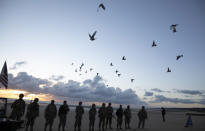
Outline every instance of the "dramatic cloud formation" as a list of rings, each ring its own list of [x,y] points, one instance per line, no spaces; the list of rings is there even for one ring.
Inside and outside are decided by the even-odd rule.
[[[65,78],[64,77],[63,75],[55,76],[57,75],[53,75],[48,79],[51,80],[59,81]]]
[[[156,95],[155,98],[155,100],[149,102],[151,103],[155,103],[166,102],[176,103],[174,104],[178,103],[189,104],[195,104],[193,103],[200,104],[205,104],[205,99],[193,100],[189,99],[185,99],[173,98],[169,98],[162,95]]]
[[[18,61],[20,62],[16,62],[12,67],[10,67],[11,70],[15,70],[19,67],[24,65],[28,63],[25,61]]]
[[[175,90],[179,93],[181,93],[191,95],[201,95],[204,94],[200,91],[196,90]]]
[[[16,89],[21,89],[29,92],[38,94],[39,93],[52,94],[50,95],[58,96],[66,98],[71,98],[75,100],[83,99],[84,101],[101,102],[110,102],[118,104],[132,104],[136,106],[145,105],[146,105],[146,103],[140,100],[138,96],[136,94],[134,90],[130,89],[129,89],[122,91],[120,88],[108,87],[103,83],[103,81],[102,77],[98,76],[94,77],[94,79],[93,80],[89,79],[85,80],[82,84],[79,82],[71,80],[65,83],[61,82],[59,82],[53,85],[53,83],[45,79],[43,79],[37,78],[27,74],[26,72],[21,72],[15,77],[11,74],[9,74],[9,88]]]
[[[153,96],[153,92],[150,92],[146,91],[144,95],[145,96]]]

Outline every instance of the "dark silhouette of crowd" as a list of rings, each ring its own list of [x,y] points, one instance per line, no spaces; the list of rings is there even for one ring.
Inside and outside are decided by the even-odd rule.
[[[102,103],[102,106],[100,106],[97,112],[96,105],[94,104],[93,103],[89,110],[89,131],[95,131],[94,127],[96,118],[97,113],[98,114],[99,120],[98,127],[99,125],[99,130],[113,129],[112,126],[112,122],[113,118],[117,120],[117,126],[116,124],[117,129],[122,129],[123,119],[124,116],[124,124],[125,129],[131,129],[130,124],[132,115],[131,110],[129,105],[128,104],[126,109],[123,109],[122,105],[121,104],[114,114],[114,110],[111,103],[110,104],[109,102],[107,107],[105,103]],[[49,126],[49,131],[52,131],[52,127],[54,122],[54,119],[58,116],[59,118],[58,131],[63,130],[61,131],[65,131],[65,127],[66,123],[67,115],[70,110],[66,100],[64,101],[62,105],[60,107],[58,111],[54,100],[51,100],[50,104],[47,105],[44,112],[45,122],[44,131],[46,131],[48,126]],[[29,131],[28,130],[30,126],[30,131],[33,131],[33,125],[34,127],[35,120],[39,115],[39,103],[38,105],[39,99],[35,98],[33,102],[32,102],[27,106],[26,119],[25,131]],[[21,117],[24,115],[26,106],[25,102],[23,99],[24,95],[20,94],[18,100],[14,101],[11,107],[13,109],[11,113],[10,118],[14,120],[21,120]],[[81,131],[81,127],[82,119],[84,114],[84,110],[83,103],[80,101],[78,105],[75,110],[75,116],[74,131]],[[147,113],[144,106],[142,106],[142,108],[138,113],[139,121],[138,128],[142,127],[144,129],[145,121],[147,118]]]

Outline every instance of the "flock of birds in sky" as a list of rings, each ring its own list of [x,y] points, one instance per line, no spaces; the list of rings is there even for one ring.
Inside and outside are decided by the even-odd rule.
[[[88,33],[90,40],[91,41],[92,41],[96,40],[95,35],[96,37],[97,31],[93,31],[95,32],[92,34]],[[76,73],[79,72],[81,73],[78,75],[82,75],[83,70],[82,70],[84,66],[84,63],[82,63],[79,68],[78,70],[78,68],[76,69],[75,70]],[[177,32],[176,27],[179,25],[177,24],[172,24],[170,27],[170,31],[171,29],[173,33],[176,33]],[[105,11],[106,9],[105,5],[103,3],[99,4],[99,5],[97,9],[97,11],[98,13],[100,9],[101,9]],[[118,70],[115,70],[115,75],[116,73],[117,77],[120,77],[121,75]],[[89,69],[84,71],[84,73],[88,73],[88,71],[92,72],[93,70],[93,68],[89,68]],[[154,40],[152,43],[152,47],[157,47],[157,44]],[[177,55],[176,58],[176,60],[178,60],[184,56],[182,55]],[[166,72],[171,72],[171,69],[168,67]],[[123,62],[124,60],[125,62],[126,58],[124,55],[122,58]],[[136,79],[131,78],[130,81],[132,82]],[[112,62],[110,64],[111,67],[114,66]],[[99,73],[96,73],[97,76],[99,76]],[[74,64],[75,63],[70,64],[73,66]]]

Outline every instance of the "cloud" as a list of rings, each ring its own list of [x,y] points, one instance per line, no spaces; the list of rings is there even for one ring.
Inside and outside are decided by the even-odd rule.
[[[42,85],[43,85],[47,87],[51,85],[51,82],[47,81],[49,80],[37,78],[27,74],[26,72],[19,72],[15,78],[12,74],[9,74],[8,77],[9,79],[8,88],[15,89],[20,89],[33,93],[40,93],[44,90],[40,88],[38,88]]]
[[[11,70],[15,70],[21,66],[25,65],[26,64],[28,63],[25,61],[18,61],[20,62],[16,62],[12,67],[10,67]]]
[[[51,80],[59,81],[65,78],[63,75],[57,75],[59,76],[55,75],[53,75],[48,79]]]
[[[20,89],[33,93],[42,93],[49,94],[53,95],[57,97],[58,96],[74,100],[81,100],[95,102],[110,102],[118,104],[132,104],[136,106],[147,105],[144,101],[140,100],[135,91],[131,89],[121,90],[120,88],[108,87],[103,82],[103,78],[99,76],[96,76],[92,79],[88,79],[84,81],[81,83],[76,81],[70,80],[69,81],[65,83],[61,82],[58,82],[55,84],[50,81],[46,79],[37,78],[33,76],[29,75],[25,72],[21,72],[15,77],[11,74],[9,74],[9,88],[16,89]]]
[[[191,95],[202,95],[203,93],[201,91],[195,90],[175,90],[179,93]]]
[[[158,103],[165,102],[169,102],[177,104],[177,103],[190,104],[205,104],[205,99],[194,100],[190,99],[185,99],[173,98],[169,98],[162,95],[156,95],[155,98],[155,100],[151,101],[148,102],[153,103]]]
[[[150,92],[146,91],[144,95],[145,96],[153,96],[153,92]]]
[[[168,91],[164,91],[158,88],[154,88],[150,90],[156,92],[160,93],[165,92],[170,92]]]

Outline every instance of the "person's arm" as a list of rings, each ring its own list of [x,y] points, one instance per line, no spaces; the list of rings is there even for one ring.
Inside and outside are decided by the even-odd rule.
[[[84,114],[84,108],[82,106],[82,112],[83,110],[82,114]]]
[[[61,114],[62,107],[61,105],[58,111],[58,116],[62,115]]]
[[[16,104],[16,101],[18,100],[16,100],[12,103],[11,108],[15,108]]]
[[[54,115],[56,118],[57,114],[57,107],[55,105],[55,113]]]
[[[39,116],[39,106],[38,104],[37,111],[37,116]]]
[[[68,105],[67,108],[68,113],[70,110]]]
[[[145,119],[147,119],[148,118],[147,113],[145,110]]]
[[[24,101],[23,102],[23,106],[22,115],[24,115],[25,111],[25,109],[26,105]]]

